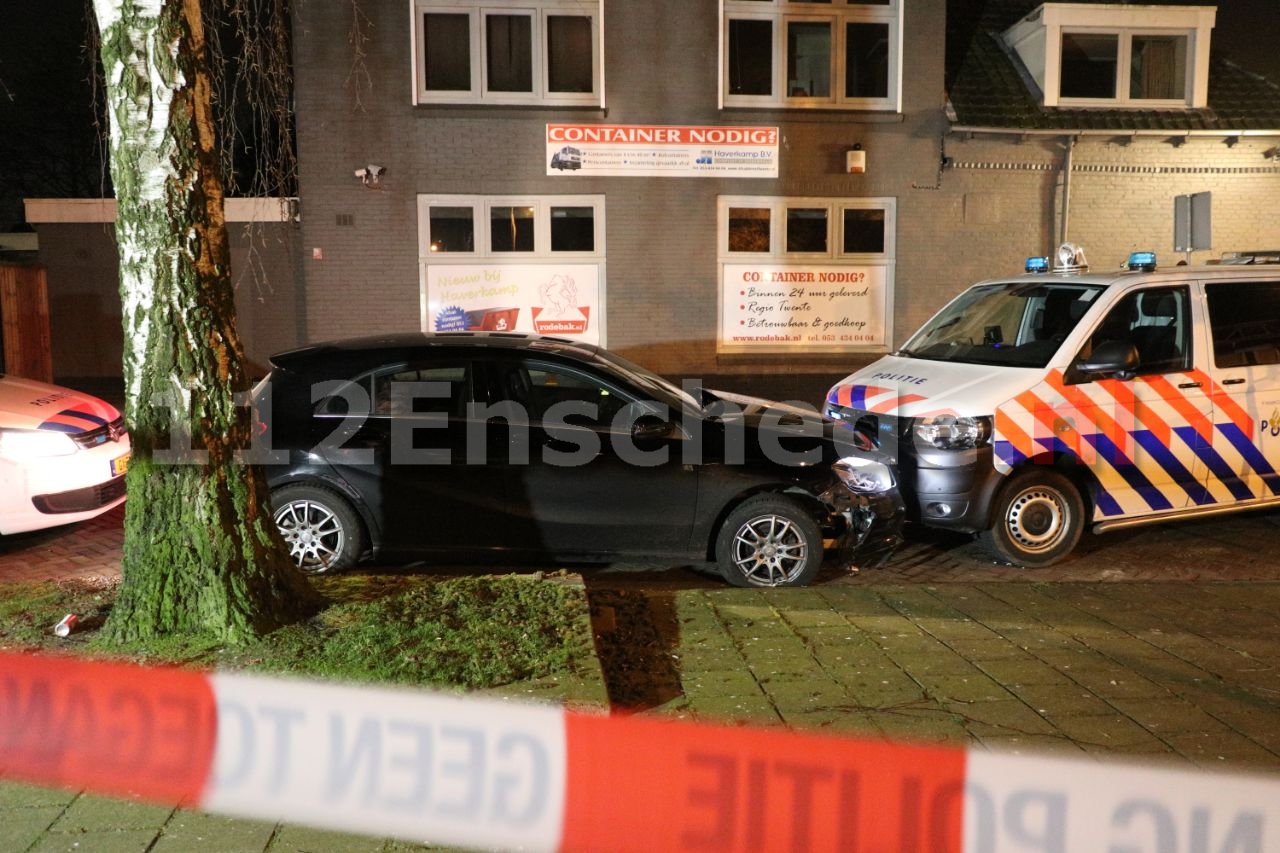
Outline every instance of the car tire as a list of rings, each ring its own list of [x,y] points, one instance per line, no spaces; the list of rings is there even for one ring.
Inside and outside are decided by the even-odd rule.
[[[272,493],[273,517],[295,564],[304,573],[317,574],[347,569],[354,565],[363,551],[363,529],[356,513],[347,501],[331,490],[307,485],[294,484],[281,487]]]
[[[744,587],[806,586],[818,573],[823,559],[823,538],[820,528],[810,513],[796,500],[780,495],[761,495],[746,500],[729,514],[718,534],[715,551],[721,574],[732,585]]]
[[[1060,561],[1075,549],[1081,538],[1085,525],[1085,505],[1079,490],[1069,478],[1053,469],[1031,468],[1013,474],[1000,491],[992,512],[992,527],[981,534],[984,546],[998,559],[1021,567],[1036,568],[1050,566]]]

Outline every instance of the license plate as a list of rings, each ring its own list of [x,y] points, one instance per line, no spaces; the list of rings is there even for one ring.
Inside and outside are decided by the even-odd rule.
[[[124,474],[127,470],[130,454],[126,454],[111,460],[111,476],[116,477]]]

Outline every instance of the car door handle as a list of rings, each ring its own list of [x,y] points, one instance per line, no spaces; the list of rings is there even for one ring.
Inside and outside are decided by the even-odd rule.
[[[1230,379],[1227,379],[1222,382],[1223,385],[1229,385],[1244,384],[1247,380],[1244,378],[1234,378]]]
[[[1188,383],[1180,383],[1177,387],[1180,389],[1187,389],[1203,387],[1201,382],[1190,382]]]

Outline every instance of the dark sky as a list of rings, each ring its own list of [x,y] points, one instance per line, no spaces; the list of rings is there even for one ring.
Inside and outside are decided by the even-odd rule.
[[[1218,10],[1213,38],[1214,49],[1243,67],[1265,74],[1280,84],[1280,0],[1222,0],[1217,4]],[[1214,5],[1207,0],[1203,5]]]
[[[0,230],[7,230],[20,216],[19,196],[98,195],[105,182],[100,157],[92,148],[92,112],[89,106],[88,66],[80,55],[85,36],[89,0],[25,0],[20,4],[39,7],[39,14],[25,14],[10,8],[0,29]],[[1213,39],[1214,51],[1280,83],[1280,0],[1220,0]]]

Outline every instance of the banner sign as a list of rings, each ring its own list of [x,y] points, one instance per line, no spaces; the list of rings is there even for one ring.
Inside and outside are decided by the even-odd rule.
[[[602,343],[603,309],[600,290],[601,270],[599,264],[497,264],[439,265],[427,264],[424,269],[426,301],[423,330],[430,332],[470,331],[510,331],[559,336],[596,344]]]
[[[777,127],[607,125],[547,124],[546,129],[546,175],[599,175],[622,176],[778,178],[778,133]]]
[[[887,266],[723,265],[719,351],[840,351],[852,348],[882,348],[887,346],[888,274]]]
[[[948,744],[919,744],[633,716],[613,716],[469,695],[337,684],[234,673],[209,673],[0,652],[0,779],[77,789],[270,822],[278,821],[450,847],[578,853],[645,853],[649,851],[823,853],[1053,851],[1180,851],[1246,853],[1280,850],[1280,780],[1267,776],[1007,753]]]

